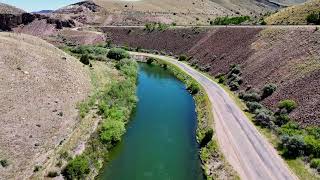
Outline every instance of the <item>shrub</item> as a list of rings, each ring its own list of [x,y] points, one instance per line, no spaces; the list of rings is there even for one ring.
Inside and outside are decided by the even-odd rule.
[[[155,58],[149,57],[147,60],[147,64],[152,64],[155,60]]]
[[[100,137],[103,143],[108,144],[112,144],[112,145],[116,143],[121,140],[122,135],[125,133],[125,126],[124,122],[120,121],[119,121],[108,119],[103,125],[100,133]]]
[[[273,124],[274,117],[273,116],[268,110],[262,109],[258,111],[256,111],[256,115],[254,121],[258,126],[269,128],[272,128]]]
[[[201,147],[205,147],[212,139],[214,131],[213,133],[213,129],[209,129],[205,134],[205,135],[201,141],[200,144]]]
[[[276,117],[275,121],[274,121],[276,125],[281,126],[286,124],[290,121],[290,117],[286,114],[278,114],[280,115],[276,115]]]
[[[293,100],[292,100],[286,99],[288,100],[283,100],[279,102],[278,107],[279,109],[283,109],[287,110],[288,114],[289,113],[294,110],[297,106],[297,103]]]
[[[200,90],[200,89],[197,83],[193,82],[192,82],[188,85],[187,89],[192,95],[197,94]]]
[[[281,136],[280,141],[279,147],[283,150],[283,155],[288,158],[295,158],[299,156],[303,155],[306,147],[306,145],[302,136],[296,136],[298,135],[293,136],[283,135],[285,136]]]
[[[264,106],[257,102],[247,102],[246,105],[249,111],[249,112],[254,113],[256,112],[256,110],[264,108],[262,107]]]
[[[50,171],[50,173],[49,171],[47,176],[52,178],[55,177],[59,176],[58,172],[54,171]]]
[[[306,144],[306,153],[310,155],[313,155],[313,157],[320,158],[320,140],[315,138],[315,137],[311,135],[308,135],[304,137],[304,140]]]
[[[241,69],[239,65],[235,64],[234,64],[230,66],[229,75],[228,77],[229,79],[231,74],[235,74],[240,75],[241,73]]]
[[[281,127],[279,130],[279,134],[282,135],[294,136],[295,135],[303,135],[303,133],[300,128],[298,124],[294,122],[289,121],[288,123],[282,126]]]
[[[225,16],[227,17],[217,17],[214,21],[210,21],[210,24],[213,25],[231,25],[229,24],[237,25],[249,20],[250,20],[250,17],[249,16],[245,16],[231,17]]]
[[[312,159],[310,163],[310,167],[318,170],[319,172],[320,168],[320,159]]]
[[[267,84],[267,86],[266,84],[262,90],[262,99],[263,99],[273,94],[276,90],[277,86],[274,84]]]
[[[38,165],[37,164],[34,168],[33,172],[37,172],[43,167],[39,165]]]
[[[181,55],[180,55],[178,60],[181,61],[186,61],[187,60],[187,56],[183,54]]]
[[[228,77],[229,82],[237,82],[238,84],[242,84],[243,82],[242,77],[241,79],[240,75],[232,73],[233,74],[229,74]]]
[[[78,179],[85,179],[85,177],[90,171],[89,163],[88,159],[84,156],[83,155],[81,156],[77,156],[67,164],[67,165],[62,172],[63,176],[67,179],[69,180]]]
[[[0,164],[2,167],[6,167],[10,165],[9,164],[7,160],[6,159],[2,159],[1,161],[0,159]]]
[[[242,99],[245,101],[250,102],[259,102],[261,99],[260,95],[258,93],[254,92],[248,92],[250,93],[245,93],[242,95]]]
[[[239,90],[240,86],[238,82],[235,82],[233,81],[229,83],[229,86],[231,91],[235,91]]]
[[[80,61],[82,63],[86,65],[89,65],[90,63],[90,58],[88,54],[85,54],[81,56]]]
[[[223,84],[225,84],[226,79],[224,75],[220,76],[218,79],[218,83]]]
[[[308,24],[312,24],[319,25],[320,23],[320,12],[316,13],[317,12],[314,12],[310,14],[306,17],[306,20]]]
[[[107,55],[108,58],[116,60],[120,60],[125,58],[129,58],[129,53],[123,49],[119,48],[114,48],[110,49],[110,50]]]

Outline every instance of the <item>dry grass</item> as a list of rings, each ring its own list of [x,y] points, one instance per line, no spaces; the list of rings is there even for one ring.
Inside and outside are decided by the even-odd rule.
[[[290,7],[279,11],[279,12],[272,15],[266,18],[265,20],[267,23],[268,24],[285,24],[283,25],[290,24],[307,24],[306,19],[306,18],[310,13],[314,12],[318,12],[320,9],[320,0],[312,0],[312,1],[302,4]]]
[[[31,175],[35,166],[44,164],[52,154],[57,146],[66,139],[73,130],[79,119],[76,104],[86,98],[91,88],[90,79],[88,73],[79,61],[63,52],[52,45],[38,38],[27,35],[8,33],[0,33],[0,105],[0,129],[0,155],[1,159],[7,159],[9,163],[8,168],[0,168],[0,179],[22,179]]]
[[[21,14],[25,12],[25,11],[22,10],[13,6],[8,5],[0,2],[0,14]]]

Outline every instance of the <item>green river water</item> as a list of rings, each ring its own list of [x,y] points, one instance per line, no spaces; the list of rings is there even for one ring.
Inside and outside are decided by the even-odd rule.
[[[138,80],[137,95],[139,100],[136,108],[131,117],[130,122],[127,126],[127,131],[121,142],[117,145],[111,153],[111,157],[110,162],[107,162],[99,178],[105,180],[198,180],[203,179],[203,175],[200,164],[199,155],[199,149],[196,140],[196,125],[197,125],[194,101],[192,97],[185,89],[184,84],[174,77],[169,71],[157,66],[140,63]]]

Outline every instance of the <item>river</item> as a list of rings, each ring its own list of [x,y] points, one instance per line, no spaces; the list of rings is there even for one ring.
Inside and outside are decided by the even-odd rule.
[[[199,156],[199,148],[196,139],[196,132],[197,122],[195,108],[195,103],[192,97],[185,88],[185,85],[176,78],[167,70],[155,65],[149,65],[144,63],[140,63],[138,80],[137,95],[139,100],[136,108],[131,117],[130,122],[127,126],[127,131],[122,140],[110,153],[110,162],[107,163],[98,179],[109,180],[198,180],[203,179]]]

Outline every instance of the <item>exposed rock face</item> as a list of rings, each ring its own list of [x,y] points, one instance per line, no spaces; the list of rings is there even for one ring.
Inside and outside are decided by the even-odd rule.
[[[57,18],[51,18],[47,16],[38,14],[23,13],[21,14],[0,14],[0,30],[7,31],[11,31],[13,27],[14,28],[20,25],[26,25],[32,22],[37,19],[39,20],[44,19],[46,19],[48,24],[55,24],[57,29],[61,29],[64,27],[71,27],[75,26],[75,22],[74,21],[69,19],[65,20],[55,19]]]
[[[70,13],[77,14],[84,12],[88,12],[89,11],[93,12],[97,12],[101,10],[103,8],[93,2],[87,1],[82,1],[84,2],[75,3],[60,9],[54,12],[55,13],[62,14],[66,14]]]

